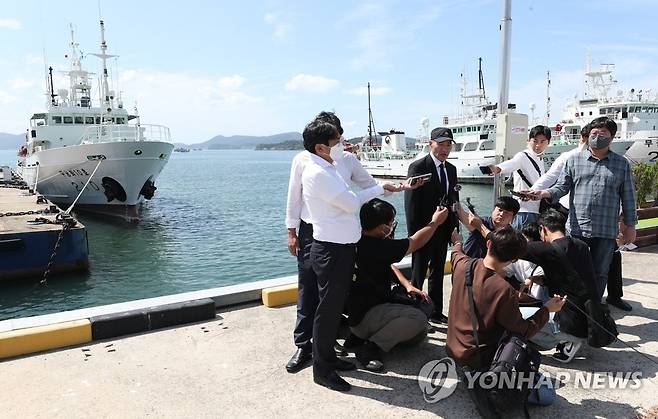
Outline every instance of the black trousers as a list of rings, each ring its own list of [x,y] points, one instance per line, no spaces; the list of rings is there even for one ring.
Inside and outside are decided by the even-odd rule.
[[[355,255],[356,244],[339,244],[319,241],[315,240],[311,245],[310,260],[312,268],[317,276],[317,283],[319,300],[315,314],[313,325],[313,368],[314,376],[321,376],[325,377],[335,370],[335,365],[337,361],[334,345],[340,323],[340,319],[351,283],[354,271]]]
[[[443,282],[445,265],[448,245],[449,241],[449,232],[443,229],[438,231],[426,245],[412,254],[412,283],[417,289],[422,289],[429,265],[431,272],[428,278],[428,294],[435,306],[435,312],[440,315],[443,310]]]
[[[620,251],[615,251],[613,255],[612,261],[609,270],[608,275],[607,290],[609,299],[621,299],[623,295],[622,282],[622,256]]]
[[[301,221],[298,233],[298,242],[299,248],[297,256],[298,278],[297,316],[294,331],[294,342],[297,347],[308,351],[312,351],[312,346],[313,324],[317,306],[319,301],[317,276],[312,268],[310,257],[313,240],[313,225]]]

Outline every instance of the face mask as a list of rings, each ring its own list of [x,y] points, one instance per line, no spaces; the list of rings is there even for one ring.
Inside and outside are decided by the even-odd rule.
[[[589,137],[588,142],[589,146],[593,148],[594,149],[601,149],[605,148],[610,145],[612,141],[612,137],[608,137],[598,134],[594,134]]]
[[[342,142],[339,141],[335,146],[331,147],[330,152],[330,156],[332,160],[337,161],[343,158],[344,157],[343,153],[344,149]]]

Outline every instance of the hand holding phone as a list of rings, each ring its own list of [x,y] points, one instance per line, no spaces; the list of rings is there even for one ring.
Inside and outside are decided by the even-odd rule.
[[[489,175],[494,174],[489,166],[479,166],[479,168],[482,173],[482,174]]]

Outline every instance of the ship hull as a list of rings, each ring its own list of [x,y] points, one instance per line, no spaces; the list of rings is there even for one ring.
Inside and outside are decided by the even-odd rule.
[[[18,170],[29,186],[35,185],[38,192],[57,204],[66,209],[78,198],[74,208],[119,217],[135,223],[138,219],[138,207],[146,198],[150,198],[154,189],[148,190],[148,185],[154,184],[168,160],[173,150],[173,144],[156,141],[126,141],[75,145],[38,151],[24,158]]]

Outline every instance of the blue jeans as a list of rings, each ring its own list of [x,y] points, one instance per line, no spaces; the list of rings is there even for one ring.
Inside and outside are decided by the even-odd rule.
[[[616,248],[616,242],[614,239],[598,238],[575,237],[583,241],[589,246],[596,280],[598,295],[599,299],[602,299],[604,293],[608,282],[608,275],[613,256],[613,253]]]
[[[516,214],[516,215],[512,223],[511,222],[512,227],[516,229],[516,230],[520,230],[525,223],[532,222],[537,222],[538,220],[539,214],[535,213],[524,212],[520,212]]]
[[[566,342],[582,342],[582,339],[577,337],[560,331],[559,325],[555,316],[556,313],[549,313],[549,319],[545,326],[541,329],[533,336],[529,338],[530,341],[545,350],[555,348],[559,343]],[[521,314],[524,319],[531,317],[540,308],[534,307],[520,307]]]
[[[542,406],[546,406],[551,405],[554,401],[556,397],[556,392],[555,387],[551,384],[546,383],[542,383],[537,389],[531,392],[528,398],[528,403],[533,405]]]

